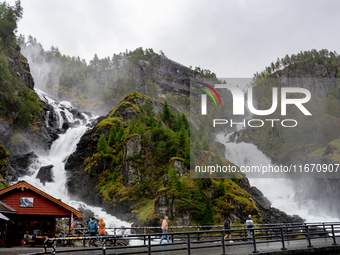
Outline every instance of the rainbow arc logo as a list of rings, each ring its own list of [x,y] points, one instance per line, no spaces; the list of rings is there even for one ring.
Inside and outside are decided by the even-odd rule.
[[[207,103],[206,94],[202,94],[201,97],[201,107],[202,115],[206,115],[207,111]],[[212,87],[209,85],[205,83],[198,82],[196,83],[201,84],[203,85],[212,91],[217,97],[218,98],[221,105],[222,107],[222,102],[220,97],[216,90]],[[198,88],[205,92],[211,97],[215,104],[216,107],[217,105],[216,101],[214,97],[210,91],[204,88]]]

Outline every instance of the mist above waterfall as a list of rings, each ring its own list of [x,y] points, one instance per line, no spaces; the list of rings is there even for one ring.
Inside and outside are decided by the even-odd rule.
[[[50,57],[46,56],[47,52],[44,52],[42,45],[36,41],[36,39],[29,35],[27,43],[23,39],[20,45],[22,54],[27,58],[30,65],[31,72],[35,82],[35,88],[36,88],[49,93],[53,97],[58,99],[59,80],[61,76],[61,64],[59,59],[52,56],[59,54],[58,48],[51,47],[51,51],[47,54],[50,54]]]

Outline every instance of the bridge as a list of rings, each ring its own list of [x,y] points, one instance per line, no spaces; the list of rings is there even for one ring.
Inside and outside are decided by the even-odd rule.
[[[117,234],[101,236],[72,236],[61,238],[49,238],[45,240],[43,245],[37,253],[34,248],[27,247],[20,253],[5,253],[7,250],[0,249],[0,254],[27,254],[31,255],[50,254],[104,254],[165,254],[169,255],[176,254],[200,255],[207,254],[300,254],[311,253],[318,254],[339,254],[340,250],[338,233],[340,233],[340,222],[331,222],[329,223],[280,224],[267,224],[257,225],[251,230],[251,238],[248,237],[248,230],[242,225],[233,225],[231,232],[231,239],[224,240],[225,230],[220,226],[197,226],[197,230],[193,231],[192,227],[184,226],[171,228],[168,233],[171,243],[158,244],[162,233],[151,228],[121,228],[121,230],[130,229],[136,233],[130,234]],[[65,242],[72,246],[78,243],[79,248],[71,247],[58,247],[58,242]],[[126,241],[133,243],[137,245],[117,246],[117,242]],[[88,242],[95,239],[98,247],[86,247]],[[47,247],[50,242],[53,247]],[[108,243],[114,243],[110,247]],[[146,233],[151,231],[155,233]],[[141,231],[144,233],[137,233]]]

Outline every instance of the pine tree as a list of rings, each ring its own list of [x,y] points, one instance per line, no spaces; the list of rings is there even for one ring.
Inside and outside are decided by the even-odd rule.
[[[116,142],[116,138],[117,132],[115,125],[114,124],[111,128],[108,142],[109,146],[113,146]]]
[[[164,121],[168,121],[170,118],[170,110],[168,105],[166,101],[165,102],[163,109],[163,119]]]
[[[105,138],[104,134],[102,134],[99,139],[98,141],[97,150],[98,154],[107,154],[109,150],[108,149],[107,143]]]

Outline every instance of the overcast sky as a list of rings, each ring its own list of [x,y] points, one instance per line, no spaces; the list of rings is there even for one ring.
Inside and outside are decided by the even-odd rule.
[[[133,50],[138,47],[153,48],[155,52],[163,51],[167,57],[184,65],[194,67],[198,66],[216,73],[218,77],[225,78],[252,77],[256,70],[260,72],[273,61],[286,55],[296,54],[301,51],[315,49],[319,50],[323,48],[340,53],[340,35],[339,31],[340,19],[340,1],[334,0],[283,0],[279,1],[267,0],[241,0],[237,1],[199,0],[59,0],[21,0],[24,11],[23,17],[18,24],[18,34],[31,35],[36,38],[43,46],[46,51],[53,45],[58,47],[61,53],[71,56],[79,56],[89,62],[96,52],[100,58],[106,57],[127,50]],[[15,0],[6,0],[10,5],[14,5]]]

